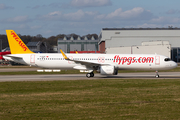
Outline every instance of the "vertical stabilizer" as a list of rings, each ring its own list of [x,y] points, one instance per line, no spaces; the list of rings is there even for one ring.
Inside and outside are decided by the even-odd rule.
[[[34,53],[30,50],[29,49],[19,37],[14,31],[15,30],[6,30],[8,40],[11,53],[12,54],[25,54]]]

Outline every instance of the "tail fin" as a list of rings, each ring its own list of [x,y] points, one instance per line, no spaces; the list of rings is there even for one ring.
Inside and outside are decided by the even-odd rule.
[[[15,30],[6,30],[7,35],[10,49],[12,55],[13,54],[25,54],[34,53],[30,50],[29,49],[19,37],[14,31]]]

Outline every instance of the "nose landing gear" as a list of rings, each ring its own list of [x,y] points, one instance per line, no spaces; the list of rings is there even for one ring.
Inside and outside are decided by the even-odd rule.
[[[156,73],[155,77],[158,78],[159,78],[159,75],[157,70],[156,69]]]

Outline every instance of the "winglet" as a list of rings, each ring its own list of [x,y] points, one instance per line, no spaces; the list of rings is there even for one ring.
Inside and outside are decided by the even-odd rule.
[[[11,53],[12,54],[25,54],[34,53],[30,50],[29,49],[19,37],[14,31],[15,30],[6,30],[8,40]]]
[[[60,50],[61,52],[64,58],[64,59],[69,60],[69,59],[61,49]]]

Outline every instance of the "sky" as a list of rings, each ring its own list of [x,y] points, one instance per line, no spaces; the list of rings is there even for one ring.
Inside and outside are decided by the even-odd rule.
[[[77,34],[81,36],[89,34],[99,34],[102,28],[164,28],[168,28],[168,26],[171,26],[180,28],[180,0],[0,0],[0,34],[6,34],[4,30],[9,29],[15,30],[16,33],[23,35],[28,35],[35,36],[40,33],[42,36],[47,38],[51,36],[55,36],[59,34],[69,34],[73,33]]]

